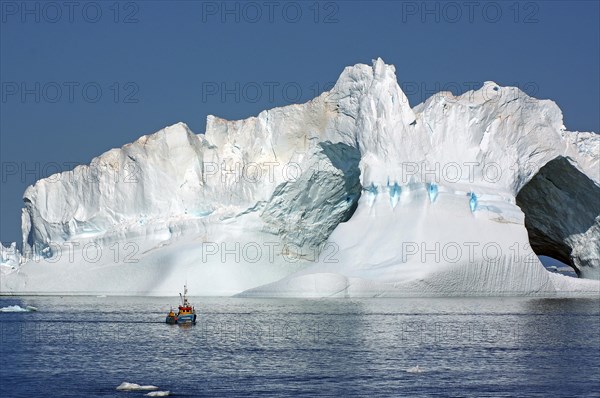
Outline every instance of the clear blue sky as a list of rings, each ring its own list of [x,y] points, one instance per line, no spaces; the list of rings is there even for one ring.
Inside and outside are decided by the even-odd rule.
[[[459,93],[490,79],[502,85],[516,85],[537,97],[554,99],[563,110],[567,129],[600,132],[600,59],[599,2],[593,1],[474,2],[443,2],[399,1],[279,2],[121,1],[74,2],[1,1],[0,76],[2,91],[0,115],[0,161],[3,167],[0,188],[0,241],[20,241],[20,212],[24,189],[38,178],[71,167],[75,163],[88,163],[93,157],[178,121],[186,122],[196,133],[204,132],[206,115],[213,114],[230,119],[246,118],[264,109],[308,100],[336,79],[345,66],[369,62],[377,56],[396,66],[398,79],[406,89],[411,105],[416,105],[441,88]]]

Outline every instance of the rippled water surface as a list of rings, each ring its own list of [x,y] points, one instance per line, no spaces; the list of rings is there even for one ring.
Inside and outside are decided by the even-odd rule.
[[[506,397],[598,397],[600,392],[600,299],[533,299],[519,298],[319,300],[290,300],[218,298],[191,298],[199,313],[199,323],[191,328],[163,323],[170,306],[178,304],[176,298],[114,297],[1,297],[0,308],[13,305],[38,307],[38,312],[0,313],[0,397],[70,396],[75,397],[143,397],[145,392],[119,392],[115,388],[124,381],[157,386],[177,396],[305,396]],[[417,364],[422,373],[406,372]]]

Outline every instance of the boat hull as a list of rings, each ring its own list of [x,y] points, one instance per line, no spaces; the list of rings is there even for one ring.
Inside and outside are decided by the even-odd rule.
[[[196,322],[196,314],[187,314],[183,315],[180,315],[177,319],[177,323],[180,324],[195,324]]]

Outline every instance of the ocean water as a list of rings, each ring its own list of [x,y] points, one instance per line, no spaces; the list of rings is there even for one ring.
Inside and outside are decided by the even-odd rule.
[[[163,323],[170,306],[177,304],[177,298],[109,297],[0,297],[0,308],[16,305],[38,307],[38,312],[0,312],[0,397],[143,397],[146,392],[120,392],[115,388],[123,382],[154,385],[182,397],[313,396],[442,397],[600,397],[600,299],[495,298],[320,300],[209,298],[192,297],[199,313],[197,326],[185,327]],[[418,365],[422,372],[414,373],[406,371]]]

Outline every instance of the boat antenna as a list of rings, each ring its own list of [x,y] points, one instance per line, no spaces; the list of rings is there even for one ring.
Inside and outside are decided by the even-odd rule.
[[[186,282],[184,285],[184,291],[183,295],[180,293],[179,293],[182,304],[182,306],[187,306],[187,279]]]

